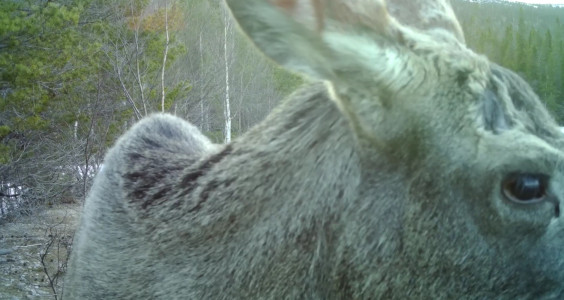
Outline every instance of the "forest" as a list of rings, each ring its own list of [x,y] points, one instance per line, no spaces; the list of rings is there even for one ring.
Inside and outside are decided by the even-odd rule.
[[[101,165],[104,154],[120,135],[139,119],[154,112],[169,112],[187,119],[198,127],[215,142],[228,142],[262,120],[278,102],[304,82],[300,77],[286,72],[265,59],[238,32],[220,0],[120,0],[116,1],[102,0],[20,1],[0,1],[0,220],[11,214],[30,213],[36,208],[63,202],[78,202],[85,198],[93,176]],[[559,122],[564,122],[562,100],[564,96],[564,22],[564,8],[510,4],[499,2],[473,2],[453,0],[453,6],[463,26],[468,46],[498,63],[519,73],[529,82]]]

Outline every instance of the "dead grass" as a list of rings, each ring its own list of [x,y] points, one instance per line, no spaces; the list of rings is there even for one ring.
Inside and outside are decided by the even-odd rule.
[[[72,237],[78,221],[82,205],[73,205],[60,205],[45,210],[32,216],[23,216],[14,221],[0,225],[0,250],[8,250],[6,255],[0,255],[0,299],[55,299],[55,294],[52,287],[58,292],[63,283],[62,278],[65,270],[68,247],[72,241]]]

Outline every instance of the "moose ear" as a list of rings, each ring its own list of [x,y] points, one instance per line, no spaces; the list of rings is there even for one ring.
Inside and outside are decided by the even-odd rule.
[[[255,45],[274,61],[290,70],[308,75],[317,79],[331,81],[334,85],[357,86],[361,88],[372,87],[384,87],[392,92],[400,88],[410,80],[404,74],[414,74],[419,71],[413,62],[413,46],[442,48],[440,43],[461,43],[464,39],[458,23],[447,0],[251,0],[225,0],[228,6],[241,28]],[[389,11],[390,4],[400,19],[407,24],[402,24]]]
[[[465,43],[463,32],[461,27],[453,11],[449,0],[388,0],[388,11],[402,24],[408,27],[416,28],[426,32],[431,35],[435,34],[446,33],[450,35],[460,43]]]
[[[306,74],[319,79],[334,80],[336,71],[344,66],[358,70],[360,66],[367,63],[366,55],[373,59],[378,57],[382,49],[374,42],[373,37],[384,36],[391,37],[396,27],[387,12],[385,2],[381,0],[226,0],[227,4],[241,28],[255,44],[260,49],[270,58],[290,70]]]

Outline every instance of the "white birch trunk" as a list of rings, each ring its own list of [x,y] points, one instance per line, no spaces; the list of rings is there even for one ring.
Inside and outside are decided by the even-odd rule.
[[[224,131],[224,143],[229,143],[231,140],[231,116],[230,109],[229,86],[229,66],[227,41],[230,24],[227,12],[224,9],[224,50],[225,72],[225,88],[224,111],[224,118],[225,122]]]
[[[140,25],[142,18],[140,13],[139,16],[138,20],[136,20],[134,36],[135,42],[135,47],[136,51],[135,55],[136,65],[136,75],[137,83],[139,87],[141,99],[145,116],[148,114],[147,109],[147,107],[144,95],[144,89],[141,78],[140,67],[139,57],[140,53],[139,46],[139,35]],[[132,16],[136,15],[133,9],[133,1],[130,2]]]
[[[118,51],[117,46],[116,44],[115,55],[115,65],[114,67],[116,72],[118,76],[119,81],[123,90],[127,100],[131,105],[138,121],[142,116],[135,103],[124,82],[122,77],[122,73],[120,63],[118,56]]]
[[[161,111],[164,112],[165,108],[165,85],[164,83],[165,69],[167,57],[169,45],[169,40],[168,19],[168,5],[166,0],[165,3],[165,21],[166,41],[165,48],[163,58],[163,62],[161,76],[162,95],[161,102]]]
[[[201,86],[200,88],[200,130],[203,131],[205,122],[204,110],[203,95],[203,89]],[[200,30],[199,38],[199,42],[200,62],[200,78],[204,78],[203,75],[203,59],[202,38],[202,31]]]

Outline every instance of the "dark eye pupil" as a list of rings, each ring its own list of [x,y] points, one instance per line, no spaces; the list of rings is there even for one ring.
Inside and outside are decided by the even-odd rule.
[[[522,175],[517,178],[513,185],[512,190],[514,196],[521,200],[527,200],[538,197],[543,195],[540,195],[541,187],[540,179],[529,175]]]
[[[504,192],[506,196],[510,199],[514,201],[521,202],[528,202],[532,201],[541,200],[544,196],[546,191],[545,182],[542,175],[530,174],[516,174],[511,176],[505,181],[504,186]]]

